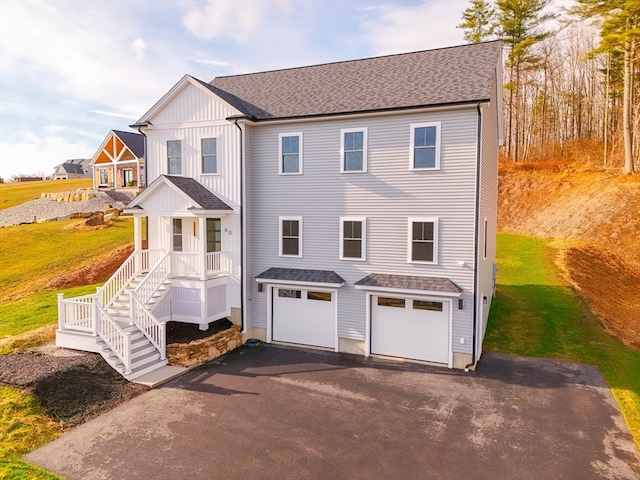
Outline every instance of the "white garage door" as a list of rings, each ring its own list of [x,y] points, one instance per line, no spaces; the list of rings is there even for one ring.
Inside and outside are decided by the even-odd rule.
[[[311,289],[301,289],[273,288],[273,307],[272,340],[278,341],[331,348],[335,348],[336,336],[336,291],[318,291]]]
[[[403,298],[395,298],[379,296],[372,296],[371,327],[371,353],[441,363],[448,363],[450,343],[449,336],[449,302]]]

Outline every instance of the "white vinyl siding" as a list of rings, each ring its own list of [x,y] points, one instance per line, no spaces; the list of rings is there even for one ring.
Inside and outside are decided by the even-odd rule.
[[[340,132],[341,143],[340,154],[341,161],[339,170],[343,173],[361,173],[367,171],[367,128],[357,128],[355,129],[342,129]]]
[[[294,175],[303,173],[303,137],[302,133],[298,132],[296,133],[283,133],[279,135],[279,173],[282,175]]]
[[[251,277],[272,267],[333,270],[347,282],[339,289],[338,316],[338,336],[344,338],[364,341],[366,326],[366,297],[363,291],[354,289],[353,284],[371,272],[404,275],[417,275],[449,278],[464,290],[464,309],[453,308],[452,349],[457,352],[471,353],[473,298],[473,269],[459,267],[458,262],[473,263],[473,257],[477,115],[474,107],[429,112],[296,123],[295,129],[304,135],[304,174],[294,178],[278,175],[279,135],[289,131],[291,126],[264,124],[252,128],[251,235],[260,237],[260,245],[253,248]],[[441,125],[440,169],[424,175],[409,170],[407,154],[411,143],[411,124],[437,123]],[[409,217],[439,218],[438,264],[407,263],[407,221]],[[336,164],[336,152],[340,151],[340,130],[367,128],[367,175],[343,175]],[[341,237],[337,230],[341,217],[366,217],[366,261],[344,261],[339,256]],[[304,216],[304,258],[279,256],[279,216]],[[251,303],[252,314],[249,326],[266,328],[267,294],[257,292],[255,285]],[[465,343],[460,345],[460,337],[465,337]]]
[[[410,169],[415,170],[438,170],[440,167],[440,148],[441,122],[427,122],[423,123],[418,123],[410,125],[411,133],[410,156],[411,158]]]

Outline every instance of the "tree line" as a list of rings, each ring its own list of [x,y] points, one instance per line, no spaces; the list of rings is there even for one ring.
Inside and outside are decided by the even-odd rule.
[[[556,12],[551,10],[552,0],[470,0],[470,5],[462,12],[462,21],[457,27],[464,30],[464,39],[471,43],[500,39],[505,46],[504,91],[505,117],[505,156],[514,162],[551,159],[569,156],[582,146],[580,154],[607,167],[622,167],[625,173],[634,173],[640,162],[640,35],[640,0],[576,0],[571,8]]]

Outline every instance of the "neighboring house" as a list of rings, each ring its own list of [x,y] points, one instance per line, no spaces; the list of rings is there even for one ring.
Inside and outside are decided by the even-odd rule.
[[[93,180],[94,188],[131,189],[137,190],[145,186],[144,157],[144,137],[140,134],[115,130],[111,130],[90,161],[93,168]]]
[[[66,161],[62,164],[59,165],[54,168],[54,173],[52,177],[55,180],[78,178],[91,178],[91,159],[72,159]]]
[[[473,368],[482,353],[482,343],[494,289],[498,148],[502,141],[502,66],[500,42],[478,44],[214,79],[210,84],[186,75],[134,125],[147,135],[148,187],[127,207],[135,222],[135,252],[97,295],[60,301],[59,345],[96,351],[104,348],[129,379],[164,362],[164,322],[170,320],[200,324],[204,330],[210,321],[227,316],[242,327],[245,338],[309,346],[362,355],[377,355],[429,362],[453,368]],[[141,360],[130,352],[130,333],[154,355]],[[142,245],[143,218],[148,228],[147,250]]]

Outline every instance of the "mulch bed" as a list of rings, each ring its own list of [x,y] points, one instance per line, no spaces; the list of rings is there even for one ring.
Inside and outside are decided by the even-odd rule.
[[[4,355],[0,355],[0,384],[22,388],[36,397],[47,413],[53,420],[60,422],[63,428],[70,428],[83,423],[149,390],[146,386],[129,382],[109,366],[99,354],[78,351],[47,345],[27,352]],[[200,331],[198,325],[173,322],[167,324],[167,343],[186,343],[190,341],[208,337],[231,327],[232,323],[225,318],[216,322],[211,323],[208,330]]]
[[[21,387],[35,396],[43,407],[48,416],[61,424],[63,428],[71,428],[113,408],[149,390],[146,386],[128,382],[109,366],[99,354],[72,351],[52,347],[46,352],[34,351],[0,356],[0,383],[8,386]]]
[[[221,331],[227,330],[234,325],[227,318],[210,323],[208,329],[204,331],[201,331],[198,324],[190,324],[178,322],[167,322],[167,344],[178,343],[187,343],[191,341],[209,337]]]

